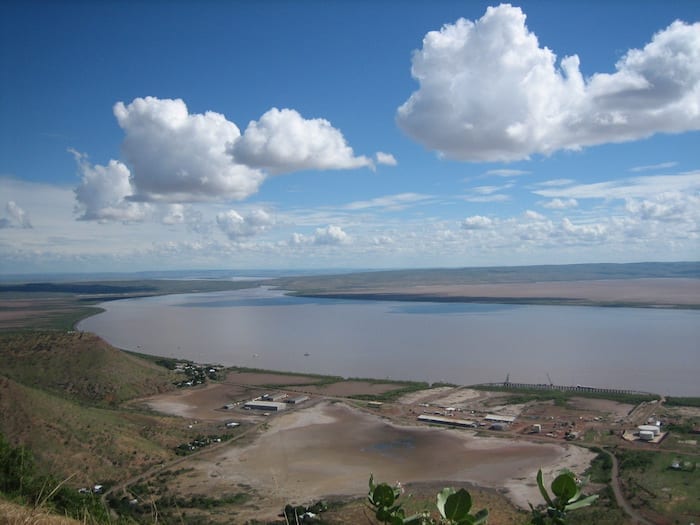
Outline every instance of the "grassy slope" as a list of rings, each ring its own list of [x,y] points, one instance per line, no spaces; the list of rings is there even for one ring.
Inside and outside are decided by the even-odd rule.
[[[52,514],[41,508],[31,508],[7,501],[0,497],[0,525],[79,525],[83,522]]]
[[[46,390],[79,402],[107,405],[117,405],[127,399],[156,393],[171,388],[172,375],[162,368],[112,347],[93,334],[54,332],[20,332],[0,334],[0,374],[27,386]]]
[[[150,394],[170,388],[170,374],[150,363],[114,349],[94,336],[45,332],[5,334],[0,335],[0,430],[12,443],[25,445],[33,452],[42,468],[60,477],[76,474],[71,483],[86,483],[122,478],[173,456],[173,447],[187,439],[181,420],[139,411],[115,408],[121,401]]]

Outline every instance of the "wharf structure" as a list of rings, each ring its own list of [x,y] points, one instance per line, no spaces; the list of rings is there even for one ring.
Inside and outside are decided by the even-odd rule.
[[[503,389],[522,390],[554,390],[568,392],[614,394],[625,394],[649,396],[659,396],[653,393],[633,390],[576,385],[559,385],[540,383],[541,384],[517,383],[506,381],[507,382],[483,383],[475,386],[487,387]]]

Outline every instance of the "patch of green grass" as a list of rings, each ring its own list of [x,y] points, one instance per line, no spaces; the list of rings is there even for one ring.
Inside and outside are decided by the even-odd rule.
[[[700,492],[700,456],[696,454],[679,454],[675,452],[657,451],[616,451],[620,462],[620,477],[625,488],[626,496],[634,506],[651,510],[678,522],[685,523],[700,515],[700,500],[696,497]]]
[[[594,447],[590,449],[598,454],[592,461],[585,473],[593,483],[609,483],[611,480],[611,473],[613,464],[610,455],[598,447]]]
[[[696,407],[700,407],[700,397],[670,397],[670,396],[666,398],[665,405],[670,406],[679,406]]]

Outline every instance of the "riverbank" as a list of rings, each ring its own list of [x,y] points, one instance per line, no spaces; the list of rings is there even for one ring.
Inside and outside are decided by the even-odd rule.
[[[481,303],[535,305],[588,306],[642,308],[661,308],[700,309],[700,279],[668,278],[647,278],[641,279],[508,283],[436,285],[417,284],[399,287],[385,286],[357,289],[322,291],[296,291],[292,294],[303,297],[388,301],[462,303]]]

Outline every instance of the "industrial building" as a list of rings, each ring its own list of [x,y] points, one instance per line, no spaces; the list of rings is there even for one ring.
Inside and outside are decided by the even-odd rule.
[[[286,398],[284,401],[289,404],[299,404],[309,400],[309,396],[303,395],[298,395],[300,396],[290,397]]]
[[[510,424],[514,422],[516,418],[513,416],[506,416],[494,414],[487,414],[484,418],[485,422],[486,421],[497,423],[503,423]]]
[[[258,400],[254,400],[245,403],[244,408],[248,409],[263,410],[269,412],[280,411],[285,409],[287,405],[285,403],[269,401]]]
[[[452,417],[447,417],[435,415],[430,415],[425,414],[418,416],[418,420],[429,423],[434,423],[443,424],[451,426],[461,427],[466,428],[476,428],[478,424],[473,421],[466,420]]]
[[[286,393],[277,392],[277,393],[268,394],[268,393],[261,395],[261,399],[265,401],[271,401],[276,402],[281,400],[287,397]]]

